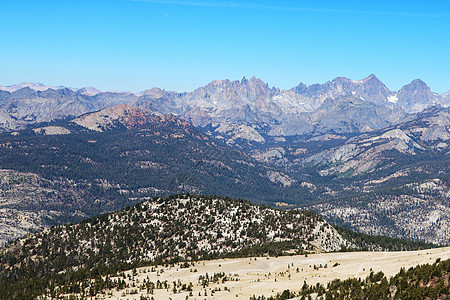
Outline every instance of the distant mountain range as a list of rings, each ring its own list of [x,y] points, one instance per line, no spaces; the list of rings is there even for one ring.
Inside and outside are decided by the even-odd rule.
[[[0,90],[6,91],[9,92],[14,92],[24,88],[29,88],[35,91],[45,91],[49,89],[55,90],[64,89],[70,89],[70,90],[79,92],[86,95],[93,96],[97,94],[101,93],[101,91],[91,86],[77,89],[65,87],[66,86],[50,86],[48,87],[41,83],[23,82],[21,83],[8,86],[1,86],[0,84]]]
[[[0,128],[4,130],[13,130],[22,129],[31,124],[54,121],[60,119],[75,117],[85,113],[124,103],[159,114],[172,114],[188,121],[195,126],[210,126],[218,133],[228,132],[227,138],[242,137],[250,141],[262,141],[261,136],[267,135],[270,139],[275,136],[289,136],[301,134],[321,134],[326,131],[349,132],[363,132],[381,128],[394,123],[407,113],[420,111],[432,105],[450,106],[450,96],[448,92],[441,95],[431,92],[429,87],[423,82],[417,79],[395,92],[388,89],[374,74],[358,81],[340,77],[326,83],[307,86],[302,83],[289,90],[282,90],[269,86],[261,80],[254,77],[248,80],[244,77],[241,81],[220,80],[212,82],[191,92],[170,92],[157,88],[133,94],[129,92],[101,92],[92,87],[77,89],[71,89],[63,87],[46,87],[42,84],[24,83],[7,87],[0,86]],[[337,119],[346,118],[350,115],[351,119],[344,122]],[[346,102],[352,102],[352,108],[346,108]],[[243,125],[239,129],[233,128],[237,124]],[[365,115],[360,115],[359,111],[365,111]]]

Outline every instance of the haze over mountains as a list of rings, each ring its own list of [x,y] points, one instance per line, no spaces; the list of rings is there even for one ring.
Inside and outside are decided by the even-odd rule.
[[[429,87],[418,78],[398,91],[391,91],[373,74],[366,78],[358,81],[340,77],[326,83],[307,86],[301,83],[290,90],[282,90],[269,86],[261,80],[254,77],[248,80],[244,77],[241,81],[219,80],[210,83],[191,92],[170,92],[156,88],[133,94],[126,92],[101,92],[92,87],[75,90],[63,87],[46,87],[41,84],[24,83],[7,87],[1,87],[0,126],[3,130],[22,129],[31,124],[78,116],[85,113],[124,103],[160,114],[173,114],[190,122],[195,126],[212,126],[216,132],[230,131],[228,127],[231,123],[246,125],[238,129],[232,127],[231,136],[243,136],[250,141],[262,141],[261,134],[270,136],[288,136],[300,134],[319,134],[331,129],[340,132],[357,132],[378,129],[395,122],[406,113],[420,111],[431,105],[449,106],[450,100],[448,93],[440,95],[431,92]],[[343,114],[351,117],[351,121],[334,120],[334,116]],[[365,116],[358,116],[359,111],[369,111]],[[350,100],[353,104],[351,108],[344,107]]]
[[[86,87],[78,89],[69,88],[64,86],[50,86],[48,87],[41,83],[25,82],[23,82],[19,84],[15,84],[8,86],[1,86],[0,84],[0,90],[11,92],[14,92],[24,88],[29,88],[35,91],[45,91],[49,89],[56,90],[63,89],[67,88],[71,90],[80,92],[80,93],[92,96],[97,94],[101,92],[101,91],[93,87]]]

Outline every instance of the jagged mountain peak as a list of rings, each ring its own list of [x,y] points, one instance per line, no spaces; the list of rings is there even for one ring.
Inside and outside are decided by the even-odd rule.
[[[366,85],[381,86],[385,86],[383,82],[374,74],[370,74],[370,75],[366,77],[359,80],[351,80],[351,82],[355,84],[357,86]]]
[[[379,81],[379,80],[376,75],[372,73],[373,74],[371,74],[362,80],[366,81],[373,80]]]
[[[383,82],[377,78],[374,74],[372,74],[365,78],[366,79],[361,80],[361,83],[366,84],[368,84],[382,86],[384,87],[385,86]]]
[[[425,108],[436,101],[436,96],[431,92],[430,88],[426,83],[419,79],[415,79],[410,83],[402,87],[399,91],[397,95],[398,99],[398,104],[405,108],[407,110],[411,112],[416,112],[421,111]]]
[[[420,79],[414,79],[408,84],[403,86],[402,89],[408,90],[417,89],[425,89],[430,90],[429,86],[423,81]]]
[[[90,96],[94,96],[103,92],[94,87],[90,86],[79,88],[72,88],[61,85],[55,86],[47,86],[42,83],[38,82],[37,83],[31,82],[23,82],[19,84],[15,84],[8,86],[4,86],[0,85],[0,90],[7,91],[11,93],[18,91],[24,88],[29,88],[34,91],[38,92],[42,92],[50,90],[62,90],[67,89],[85,95]],[[114,91],[108,91],[107,93],[130,93],[132,92]]]
[[[221,80],[214,80],[210,82],[204,86],[197,88],[193,91],[192,90],[191,94],[203,93],[206,91],[210,92],[208,93],[215,92],[219,92],[233,87],[234,86],[239,86],[241,85],[240,81],[231,81],[228,79],[223,79]]]
[[[40,97],[49,98],[53,98],[62,97],[70,95],[76,95],[77,92],[74,91],[68,88],[65,87],[60,89],[55,89],[49,88],[43,91],[37,91],[37,93]]]
[[[11,95],[13,99],[30,97],[34,97],[38,95],[37,91],[36,91],[29,87],[24,87],[17,90],[11,92]]]
[[[393,96],[394,93],[389,90],[382,81],[377,78],[373,73],[367,77],[358,81],[354,82],[355,84],[351,92],[361,97],[365,100],[379,104],[385,104],[389,102],[389,98]]]
[[[247,81],[249,82],[245,85],[249,88],[252,89],[257,93],[259,92],[266,93],[271,93],[279,90],[274,87],[270,88],[268,84],[261,79],[254,76],[253,76]]]
[[[289,91],[295,93],[302,100],[301,103],[307,103],[312,106],[312,110],[316,109],[328,98],[336,99],[335,98],[352,94],[356,96],[361,97],[365,100],[379,104],[388,103],[388,98],[392,93],[375,75],[371,74],[366,78],[356,81],[350,79],[346,77],[337,77],[323,84],[314,84],[307,86],[301,83]]]
[[[267,83],[265,83],[262,79],[258,78],[257,77],[253,75],[248,81],[248,82],[253,83],[258,83],[262,84],[267,85]]]
[[[136,96],[149,96],[153,98],[160,98],[166,95],[167,93],[167,91],[158,87],[157,87],[150,88],[152,89],[142,91],[137,93]]]
[[[230,79],[216,80],[213,81],[209,83],[203,87],[198,88],[200,89],[210,87],[220,87],[224,88],[229,87],[234,87],[232,88],[238,87],[243,88],[249,86],[249,87],[254,86],[267,87],[268,89],[268,84],[261,79],[254,76],[253,76],[249,79],[248,80],[245,76],[239,81],[240,80],[231,81]]]
[[[303,93],[307,90],[308,86],[302,82],[299,83],[299,84],[291,89],[291,91],[293,91],[297,93]]]
[[[427,84],[423,81],[420,79],[418,78],[413,80],[412,79],[411,84],[417,84],[427,86]]]
[[[335,78],[330,82],[332,82],[337,84],[348,83],[352,82],[354,81],[346,77],[337,77]]]
[[[187,98],[194,100],[202,99],[203,101],[212,102],[216,105],[224,103],[234,103],[235,106],[237,102],[243,101],[248,98],[252,103],[257,98],[262,96],[267,97],[278,90],[269,88],[268,84],[254,76],[249,79],[244,78],[241,80],[231,81],[228,79],[213,81],[202,87],[198,88],[191,93],[188,93]]]

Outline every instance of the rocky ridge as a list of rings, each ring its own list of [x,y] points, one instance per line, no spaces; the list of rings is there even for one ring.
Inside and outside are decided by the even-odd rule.
[[[368,172],[374,169],[381,164],[385,164],[396,158],[388,154],[394,150],[398,153],[414,156],[420,153],[429,152],[438,152],[444,154],[448,153],[450,145],[450,108],[443,109],[432,107],[416,115],[413,119],[385,129],[375,132],[364,134],[348,140],[341,146],[320,152],[303,160],[301,164],[310,164],[326,167],[319,173],[323,176],[334,174],[342,174],[346,173],[353,176]]]
[[[47,88],[41,84],[25,83],[8,87],[0,87],[0,127],[4,130],[15,130],[24,128],[29,125],[44,122],[50,122],[60,119],[76,117],[89,112],[124,103],[162,115],[173,114],[199,127],[212,126],[214,132],[222,126],[249,126],[261,135],[275,136],[288,136],[304,134],[322,135],[324,131],[341,126],[339,130],[347,132],[376,130],[382,128],[386,123],[393,124],[407,112],[417,112],[431,105],[449,106],[449,98],[447,94],[439,95],[431,92],[429,87],[420,80],[415,80],[397,92],[391,91],[373,74],[366,78],[356,81],[341,76],[323,84],[315,84],[308,86],[301,84],[289,90],[283,90],[273,87],[254,77],[248,79],[244,78],[240,81],[216,80],[191,92],[170,92],[157,88],[133,94],[128,92],[101,92],[91,87],[75,90],[62,87]],[[348,98],[347,102],[354,101],[351,96],[365,102],[366,114],[361,116],[355,125],[351,120],[346,126],[336,123],[316,127],[316,123],[331,120],[323,115],[335,107],[328,102]],[[232,130],[226,134],[228,139],[264,143],[261,138],[255,140],[252,136],[241,136],[238,131]],[[340,111],[334,110],[335,116],[344,117],[347,113],[342,107]],[[382,111],[381,115],[372,110]],[[358,122],[365,124],[362,129]]]
[[[43,90],[34,90],[29,87],[25,87],[13,92],[4,92],[0,93],[0,128],[4,131],[11,131],[24,129],[32,125],[60,120],[68,119],[108,107],[123,103],[127,103],[135,99],[135,96],[127,93],[100,93],[93,96],[86,95],[82,92],[74,91],[67,88],[63,88],[55,90],[50,88]]]

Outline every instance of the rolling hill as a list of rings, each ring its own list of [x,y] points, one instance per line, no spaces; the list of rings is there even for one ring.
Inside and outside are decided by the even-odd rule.
[[[345,239],[321,217],[312,212],[295,210],[286,211],[252,204],[246,201],[219,197],[184,194],[151,199],[113,213],[105,214],[85,220],[77,224],[52,227],[11,242],[0,253],[0,299],[33,299],[41,295],[52,297],[62,294],[77,293],[86,296],[95,296],[106,288],[123,288],[121,280],[110,280],[108,276],[115,276],[121,272],[142,266],[163,265],[167,266],[182,262],[188,267],[192,261],[229,257],[242,257],[268,255],[272,256],[334,251],[344,249],[357,249],[347,231]],[[384,238],[367,239],[363,237],[367,244],[379,249],[418,249],[431,246],[421,243],[414,243],[391,239],[386,245]],[[385,244],[380,247],[380,241]]]

